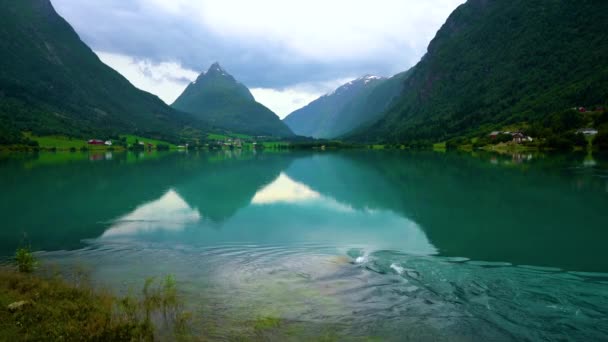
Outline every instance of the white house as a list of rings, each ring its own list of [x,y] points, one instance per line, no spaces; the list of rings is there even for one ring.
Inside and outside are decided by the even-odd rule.
[[[577,133],[581,133],[585,135],[597,135],[598,133],[598,131],[596,129],[592,128],[585,128],[578,130]]]

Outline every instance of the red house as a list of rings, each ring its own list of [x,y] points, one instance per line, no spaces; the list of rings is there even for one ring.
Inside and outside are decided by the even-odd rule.
[[[104,141],[96,139],[90,139],[89,141],[88,139],[88,144],[93,145],[104,145]]]

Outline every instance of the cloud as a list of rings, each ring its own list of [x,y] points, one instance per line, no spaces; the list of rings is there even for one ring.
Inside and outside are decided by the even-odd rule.
[[[294,181],[282,172],[272,183],[261,189],[255,194],[251,202],[253,204],[257,204],[261,205],[265,204],[286,203],[299,203],[311,201],[321,198],[321,195],[304,184]]]
[[[279,43],[283,49],[281,57],[291,58],[295,56],[324,63],[328,62],[350,60],[376,60],[383,53],[391,59],[398,55],[407,59],[408,52],[420,57],[436,30],[459,1],[425,1],[383,0],[372,2],[365,0],[335,0],[329,1],[319,0],[297,1],[269,0],[245,1],[239,0],[201,1],[197,9],[202,23],[215,33],[226,38],[255,42],[266,41],[270,43]],[[400,61],[401,66],[408,61]]]
[[[447,17],[464,0],[379,0],[372,2],[367,0],[299,1],[265,0],[250,1],[238,0],[103,0],[51,0],[58,12],[72,24],[83,40],[96,51],[115,56],[128,56],[138,63],[142,61],[150,64],[150,72],[165,63],[175,63],[185,70],[200,72],[207,69],[211,63],[218,61],[236,78],[251,88],[273,90],[256,92],[260,97],[285,92],[301,84],[315,84],[367,74],[389,76],[408,69],[422,57],[429,42]],[[169,98],[168,89],[171,82],[182,85],[187,76],[180,80],[160,79],[158,87],[168,93],[161,98]],[[268,106],[286,108],[285,104],[276,103]],[[131,74],[126,76],[134,83],[144,82],[133,80]],[[153,82],[155,77],[148,77],[145,82]],[[108,65],[118,64],[106,58]],[[117,70],[122,73],[125,62]]]
[[[102,238],[118,237],[135,235],[148,232],[163,231],[178,231],[182,230],[187,226],[195,223],[201,220],[201,216],[198,210],[191,208],[179,194],[174,190],[171,189],[160,198],[154,201],[139,206],[131,212],[116,220],[113,225],[103,233]]]
[[[355,77],[348,77],[343,79],[339,79],[323,82],[319,82],[303,83],[279,89],[265,88],[252,88],[251,91],[257,101],[264,104],[281,118],[285,117],[292,112],[308,104],[323,95],[332,91],[341,85],[349,81]]]
[[[106,64],[119,72],[124,76],[135,86],[141,89],[157,95],[166,103],[170,104],[182,93],[186,86],[198,76],[197,72],[182,67],[180,63],[176,62],[161,62],[159,63],[144,59],[138,59],[128,56],[113,53],[101,52],[96,52],[99,58]]]
[[[163,62],[157,63],[150,60],[133,58],[133,57],[113,53],[101,52],[96,52],[99,58],[106,64],[119,72],[128,79],[135,86],[158,96],[167,104],[173,103],[190,82],[194,81],[198,76],[197,72],[184,68],[179,62]],[[282,118],[347,82],[354,77],[321,82],[317,82],[296,84],[292,86],[278,89],[266,88],[252,88],[251,91],[257,101],[265,105]]]
[[[366,0],[302,1],[264,0],[253,1],[231,0],[216,1],[208,0],[107,0],[102,2],[94,0],[52,0],[59,13],[67,19],[81,36],[94,50],[120,54],[150,60],[154,62],[179,61],[185,68],[198,71],[205,70],[213,61],[219,61],[240,80],[252,87],[272,88],[289,86],[298,83],[325,81],[353,75],[359,76],[368,73],[389,75],[405,70],[419,60],[430,40],[449,14],[462,0],[434,0],[430,1],[382,0],[371,2]]]
[[[292,112],[307,105],[323,94],[319,92],[313,92],[309,93],[305,92],[300,92],[292,88],[288,88],[281,90],[277,90],[269,88],[253,88],[251,91],[257,101],[263,104],[275,113],[282,119]]]

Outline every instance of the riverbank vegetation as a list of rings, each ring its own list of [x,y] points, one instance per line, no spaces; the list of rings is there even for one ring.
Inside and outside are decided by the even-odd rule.
[[[597,106],[595,110],[589,110],[582,108],[574,108],[552,113],[540,121],[515,123],[504,126],[495,126],[482,129],[468,135],[451,138],[445,142],[448,149],[480,149],[496,151],[506,151],[555,150],[559,151],[594,150],[607,150],[603,142],[608,132],[608,115],[603,106]]]
[[[40,265],[37,259],[28,248],[20,248],[15,255],[14,263],[0,266],[0,341],[195,341],[212,339],[220,325],[230,325],[223,337],[228,340],[243,341],[291,340],[330,341],[339,341],[333,326],[321,327],[314,331],[309,331],[305,322],[287,320],[273,316],[258,316],[240,319],[230,323],[213,316],[196,318],[184,309],[185,305],[182,300],[173,277],[169,276],[161,280],[147,278],[139,295],[118,296],[93,284],[85,272],[77,270],[55,270],[47,266]]]
[[[588,110],[581,107],[568,109],[553,113],[541,120],[512,123],[507,125],[483,127],[468,134],[441,141],[431,140],[409,140],[401,142],[364,144],[339,140],[330,140],[299,137],[286,139],[231,133],[220,134],[216,133],[206,135],[205,139],[183,141],[178,145],[169,142],[132,135],[119,135],[107,138],[111,145],[99,144],[90,144],[85,140],[64,136],[37,136],[24,132],[24,143],[17,145],[0,145],[0,150],[23,151],[116,151],[131,150],[138,151],[159,150],[206,150],[229,149],[258,150],[294,150],[311,149],[315,150],[336,149],[402,149],[467,150],[511,151],[554,150],[560,151],[593,150],[608,151],[608,113],[603,106],[595,106],[593,110]]]
[[[187,325],[189,314],[183,311],[181,302],[177,293],[175,279],[168,277],[161,281],[147,279],[139,296],[120,297],[94,287],[85,275],[78,273],[67,278],[42,267],[36,270],[37,260],[28,249],[22,248],[17,251],[15,260],[17,265],[0,266],[0,340],[5,341],[130,341],[151,341],[159,339],[174,340],[186,339],[188,334]]]

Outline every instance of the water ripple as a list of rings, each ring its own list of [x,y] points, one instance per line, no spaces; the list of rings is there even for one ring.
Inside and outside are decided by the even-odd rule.
[[[120,286],[133,285],[147,275],[175,274],[193,309],[213,306],[218,315],[228,320],[267,315],[278,316],[294,322],[333,324],[353,336],[363,336],[370,333],[388,340],[398,340],[405,335],[442,340],[446,336],[462,336],[464,340],[552,340],[562,338],[577,340],[600,340],[608,338],[607,320],[608,290],[606,274],[569,272],[553,268],[469,260],[465,258],[449,258],[411,255],[392,251],[367,251],[362,248],[339,247],[320,244],[268,245],[246,244],[229,244],[210,246],[168,246],[161,244],[116,244],[92,244],[83,250],[42,253],[42,258],[68,265],[74,261],[95,264],[95,277]]]

